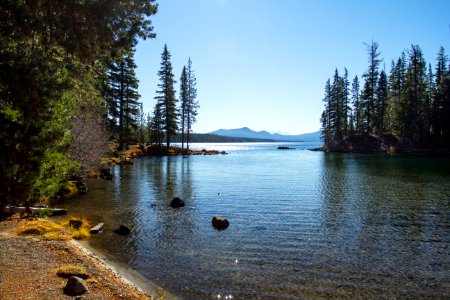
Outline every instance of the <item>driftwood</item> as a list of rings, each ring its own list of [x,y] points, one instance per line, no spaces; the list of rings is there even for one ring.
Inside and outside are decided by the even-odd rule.
[[[101,223],[97,224],[97,225],[90,229],[90,233],[93,234],[98,234],[102,232],[104,227],[104,223]]]
[[[66,215],[67,213],[67,209],[58,208],[38,207],[26,207],[22,206],[18,207],[10,206],[6,206],[2,208],[2,213],[7,215],[11,215],[17,213],[29,213],[30,211],[33,213],[44,210],[50,210],[54,216],[61,215]]]

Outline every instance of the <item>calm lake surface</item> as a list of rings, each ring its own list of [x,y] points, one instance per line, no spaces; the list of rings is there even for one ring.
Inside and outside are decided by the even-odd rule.
[[[450,158],[399,157],[313,152],[305,150],[319,145],[303,143],[269,144],[200,144],[193,147],[228,151],[230,155],[148,158],[136,159],[134,165],[114,167],[114,180],[90,180],[90,192],[64,203],[73,215],[84,215],[93,223],[101,221],[106,223],[105,233],[90,239],[90,245],[134,269],[150,280],[184,299],[241,299],[390,298],[450,298]],[[212,228],[211,220],[214,215],[224,215],[230,222],[230,227],[222,232]],[[116,236],[112,230],[124,223],[133,229],[129,237]],[[185,199],[186,208],[171,209],[168,204],[175,195]],[[278,145],[288,145],[295,150],[277,150]]]

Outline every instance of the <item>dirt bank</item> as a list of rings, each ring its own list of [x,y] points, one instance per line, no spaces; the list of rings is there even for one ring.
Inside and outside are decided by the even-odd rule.
[[[67,280],[56,275],[56,269],[65,265],[79,265],[85,268],[90,277],[86,282],[88,287],[88,292],[82,296],[82,299],[159,299],[164,298],[163,292],[153,291],[156,296],[152,297],[121,277],[105,264],[97,257],[84,250],[77,244],[72,241],[47,241],[34,236],[17,236],[13,231],[25,221],[14,219],[0,222],[0,299],[73,299],[73,297],[67,296],[62,292]]]

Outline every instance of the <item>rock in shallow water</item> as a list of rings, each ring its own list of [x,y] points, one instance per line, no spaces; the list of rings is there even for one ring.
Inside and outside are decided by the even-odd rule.
[[[212,220],[212,224],[216,229],[223,230],[229,227],[229,221],[223,217],[219,216],[214,216]]]
[[[170,204],[170,206],[173,208],[178,208],[183,207],[185,206],[185,202],[180,198],[178,197],[174,197]]]
[[[87,287],[84,282],[84,280],[76,276],[71,276],[68,280],[66,285],[63,290],[66,295],[72,296],[76,296],[81,295],[88,291]]]
[[[119,228],[115,229],[114,232],[119,235],[128,235],[131,231],[129,227],[128,229],[128,227],[124,225],[120,225]]]

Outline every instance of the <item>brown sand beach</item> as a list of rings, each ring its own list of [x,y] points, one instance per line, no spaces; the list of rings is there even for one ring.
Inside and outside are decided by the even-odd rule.
[[[63,266],[72,265],[84,267],[89,278],[85,280],[88,290],[80,299],[165,299],[170,298],[160,289],[156,287],[150,290],[144,286],[145,292],[136,284],[133,276],[128,276],[109,265],[103,260],[73,240],[64,241],[58,240],[45,240],[37,236],[16,235],[15,229],[24,224],[25,220],[16,219],[0,222],[0,299],[74,299],[74,297],[65,295],[63,289],[66,284],[67,279],[58,276],[55,271]]]

